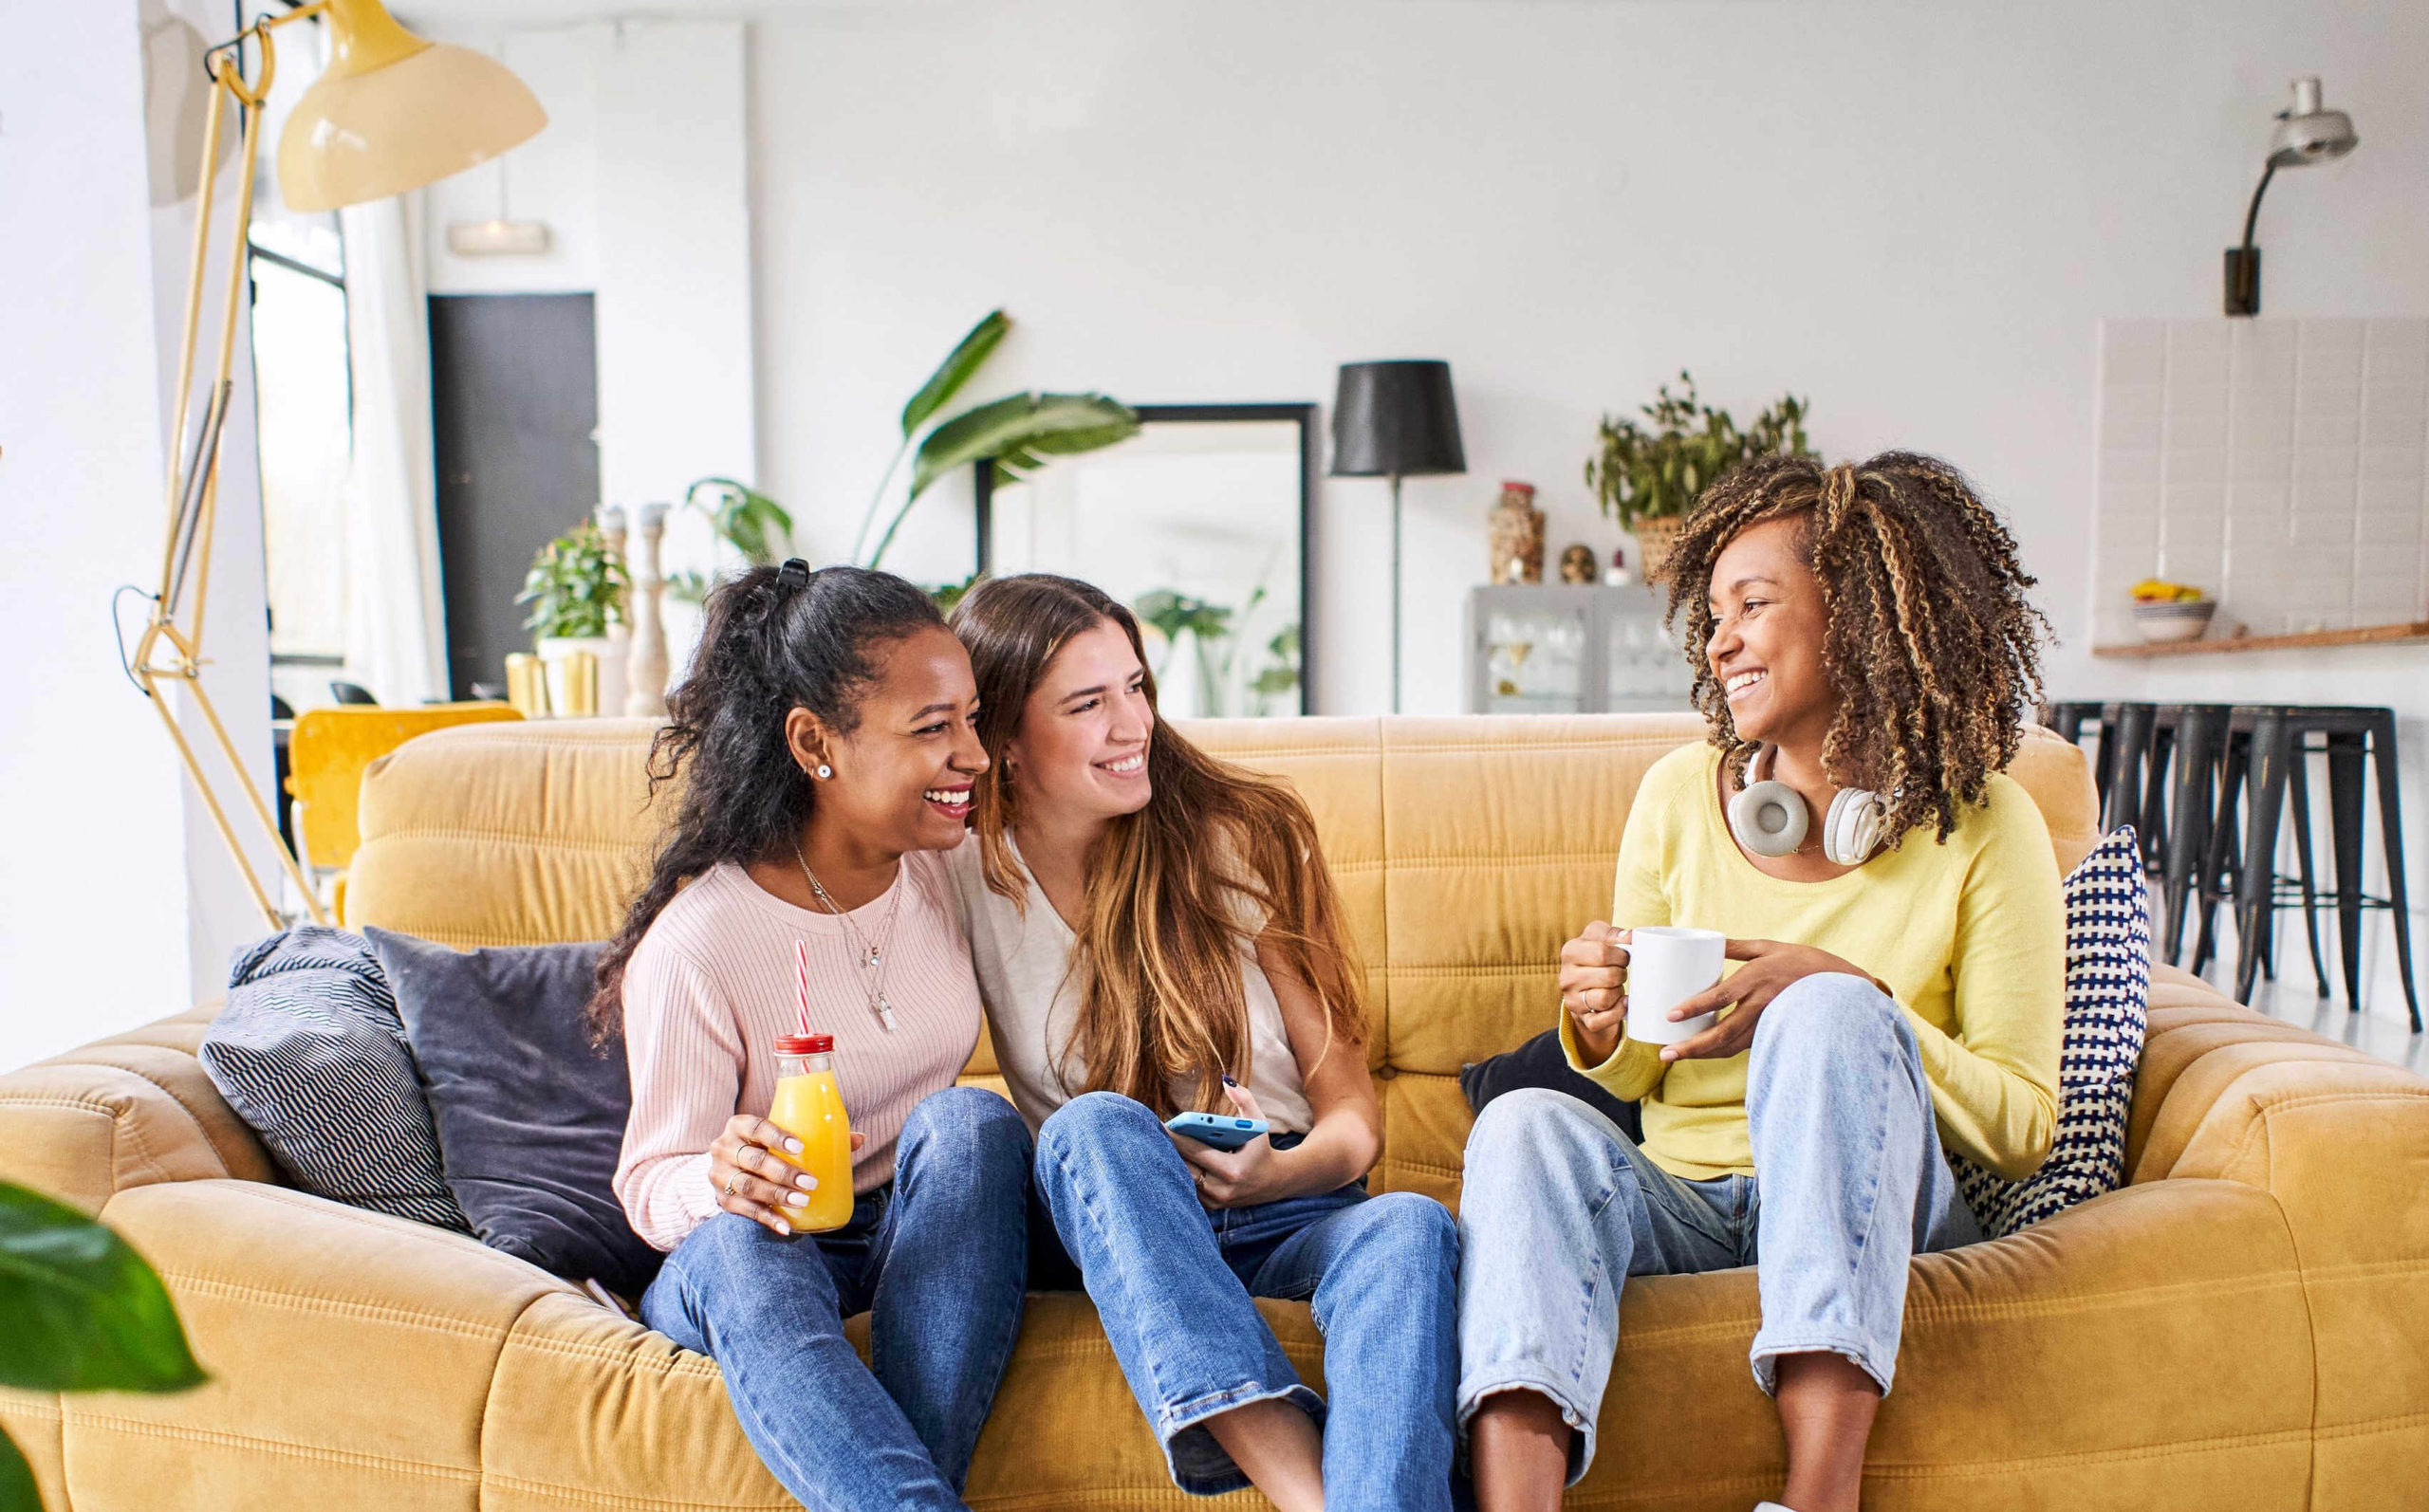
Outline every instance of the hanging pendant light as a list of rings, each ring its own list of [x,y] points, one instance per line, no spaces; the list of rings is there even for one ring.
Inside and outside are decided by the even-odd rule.
[[[379,0],[328,0],[323,14],[331,26],[331,57],[322,75],[295,105],[280,137],[278,169],[282,196],[290,210],[325,212],[415,189],[488,160],[538,133],[547,117],[527,87],[502,65],[476,50],[417,38],[394,20]]]

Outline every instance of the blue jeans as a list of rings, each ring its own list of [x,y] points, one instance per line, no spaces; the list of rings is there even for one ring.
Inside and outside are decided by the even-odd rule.
[[[1014,1345],[1024,1302],[1030,1144],[1025,1125],[1006,1100],[979,1088],[954,1087],[928,1097],[912,1111],[898,1142],[894,1181],[857,1199],[851,1223],[829,1233],[783,1239],[744,1216],[720,1212],[677,1247],[641,1301],[643,1320],[679,1345],[717,1359],[742,1429],[771,1473],[806,1508],[856,1512],[870,1508],[963,1508],[959,1496],[975,1443]],[[871,1311],[870,1364],[864,1368],[842,1331],[844,1316]]]
[[[1693,1273],[1757,1263],[1762,1321],[1750,1354],[1757,1385],[1771,1392],[1779,1355],[1827,1351],[1854,1360],[1887,1392],[1895,1370],[1911,1255],[1975,1243],[1982,1237],[1944,1162],[1916,1039],[1899,1005],[1862,978],[1827,973],[1794,982],[1761,1014],[1750,1053],[1746,1108],[1757,1177],[1685,1181],[1660,1169],[1604,1117],[1567,1095],[1536,1089],[1508,1093],[1486,1106],[1466,1145],[1461,1227],[1459,1424],[1463,1431],[1485,1396],[1514,1389],[1537,1391],[1555,1403],[1572,1429],[1570,1484],[1591,1465],[1596,1419],[1617,1345],[1621,1282],[1628,1276]]]
[[[1073,1099],[1048,1118],[1037,1136],[1037,1181],[1042,1201],[1084,1281],[1136,1398],[1163,1445],[1174,1482],[1185,1492],[1211,1496],[1250,1484],[1203,1422],[1256,1400],[1284,1399],[1307,1411],[1324,1432],[1323,1470],[1328,1509],[1448,1509],[1453,1437],[1456,1244],[1454,1221],[1438,1203],[1408,1192],[1368,1197],[1360,1183],[1327,1193],[1210,1212],[1197,1202],[1190,1171],[1153,1112],[1133,1098],[1099,1091]],[[1325,1340],[1328,1404],[1300,1381],[1252,1297],[1308,1300]]]

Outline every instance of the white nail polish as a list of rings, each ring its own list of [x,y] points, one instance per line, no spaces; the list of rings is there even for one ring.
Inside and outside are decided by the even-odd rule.
[[[778,1236],[788,1237],[792,1234],[791,1226],[780,1220],[773,1226]]]
[[[788,1206],[799,1208],[806,1206],[808,1199],[807,1194],[801,1192],[788,1193],[787,1201]]]
[[[806,1173],[796,1176],[796,1185],[805,1189],[815,1189],[818,1185],[817,1178]]]

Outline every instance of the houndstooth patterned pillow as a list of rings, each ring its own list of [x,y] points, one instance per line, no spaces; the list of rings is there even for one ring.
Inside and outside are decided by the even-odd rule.
[[[2145,1035],[2150,959],[2150,930],[2145,885],[2134,830],[2124,826],[2105,837],[2065,881],[2067,990],[2056,1132],[2052,1149],[2039,1171],[2022,1182],[2009,1182],[1954,1153],[1949,1157],[1962,1193],[1988,1238],[2008,1235],[2121,1185],[2133,1083]]]

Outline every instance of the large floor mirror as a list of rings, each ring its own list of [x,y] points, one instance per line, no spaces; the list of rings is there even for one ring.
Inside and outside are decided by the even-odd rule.
[[[1313,404],[1140,405],[1140,433],[1117,446],[1079,456],[1055,458],[1017,482],[999,482],[986,462],[975,470],[978,570],[995,577],[1045,571],[1089,581],[1132,608],[1140,622],[1164,714],[1177,718],[1298,714],[1311,710],[1308,542],[1313,471]]]

